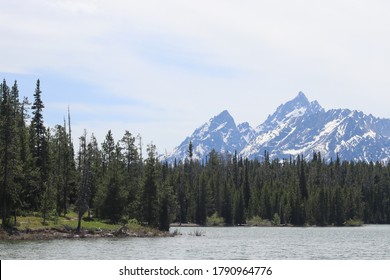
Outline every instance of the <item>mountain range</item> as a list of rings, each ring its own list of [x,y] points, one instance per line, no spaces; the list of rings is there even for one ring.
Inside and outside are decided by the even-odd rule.
[[[304,93],[300,92],[295,98],[279,106],[273,114],[269,116],[263,123],[253,128],[246,122],[237,125],[232,116],[226,110],[215,116],[198,128],[170,153],[159,157],[163,161],[183,160],[188,157],[189,143],[193,144],[193,159],[204,159],[213,149],[220,153],[237,153],[244,158],[262,160],[266,151],[270,157],[282,159],[301,155],[307,159],[311,158],[314,152],[320,152],[322,157],[327,161],[334,159],[338,156],[343,160],[362,161],[378,161],[387,162],[390,158],[390,119],[377,118],[372,115],[367,115],[360,111],[345,109],[324,110],[317,101],[310,102]]]

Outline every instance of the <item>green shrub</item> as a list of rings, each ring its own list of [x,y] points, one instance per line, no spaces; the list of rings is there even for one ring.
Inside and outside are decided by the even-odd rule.
[[[358,219],[350,219],[345,222],[345,226],[361,226],[365,223],[362,220]]]
[[[260,216],[256,215],[249,219],[248,220],[247,222],[249,226],[260,226],[262,224],[263,220]]]
[[[217,212],[215,212],[211,217],[207,217],[207,225],[210,226],[220,226],[224,225],[224,221],[223,218],[218,216]]]
[[[247,224],[250,226],[272,226],[272,222],[267,219],[263,219],[259,216],[257,215],[247,220]]]
[[[275,213],[273,217],[272,223],[275,227],[276,226],[281,224],[281,220],[278,214],[279,213]]]
[[[133,218],[134,219],[129,219],[127,223],[130,225],[140,225],[139,221],[137,219]]]

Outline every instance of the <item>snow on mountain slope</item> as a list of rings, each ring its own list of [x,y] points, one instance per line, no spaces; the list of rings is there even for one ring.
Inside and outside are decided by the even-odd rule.
[[[329,160],[336,158],[337,154],[343,159],[361,161],[388,161],[390,157],[390,120],[376,118],[358,111],[352,111],[348,109],[334,109],[326,111],[315,101],[310,102],[301,91],[295,98],[279,106],[273,114],[269,116],[265,121],[254,129],[247,123],[243,123],[236,126],[234,120],[228,112],[224,111],[211,119],[183,141],[171,154],[163,158],[167,160],[179,159],[183,161],[188,155],[188,147],[190,140],[194,148],[194,157],[199,159],[204,158],[213,148],[218,152],[234,153],[236,150],[242,157],[252,159],[256,158],[261,159],[266,150],[272,158],[286,158],[293,156],[302,155],[306,158],[311,158],[313,152],[321,152],[323,158]]]
[[[225,110],[205,123],[200,127],[194,131],[192,135],[188,137],[177,147],[170,154],[160,157],[160,159],[169,161],[178,160],[183,160],[188,158],[189,143],[192,142],[193,148],[193,159],[202,159],[214,149],[218,152],[225,153],[234,153],[235,151],[239,152],[248,144],[248,140],[252,138],[253,130],[248,123],[244,123],[237,126],[234,120],[227,110]]]

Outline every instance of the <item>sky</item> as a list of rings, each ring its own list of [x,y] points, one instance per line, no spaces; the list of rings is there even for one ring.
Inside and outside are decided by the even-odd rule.
[[[390,2],[383,0],[297,0],[293,1],[285,0],[141,0],[0,0],[0,78],[11,84],[17,79],[21,95],[32,99],[37,78],[41,81],[42,98],[45,105],[44,120],[47,126],[62,124],[69,106],[72,119],[73,140],[77,143],[85,128],[90,136],[93,132],[101,144],[110,128],[118,141],[127,129],[134,135],[141,134],[143,145],[153,142],[160,153],[169,152],[206,121],[227,108],[237,123],[248,121],[254,128],[262,123],[279,105],[292,99],[302,90],[310,100],[317,100],[325,109],[344,108],[360,110],[378,117],[390,118]]]

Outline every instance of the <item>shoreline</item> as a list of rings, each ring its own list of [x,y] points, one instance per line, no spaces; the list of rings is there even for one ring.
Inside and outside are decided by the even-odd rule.
[[[346,224],[340,226],[336,225],[304,225],[282,224],[277,225],[267,224],[260,224],[252,225],[248,224],[232,225],[226,225],[222,224],[218,225],[202,225],[190,223],[188,224],[181,224],[175,223],[170,225],[172,226],[170,227],[181,228],[195,227],[206,228],[212,228],[216,227],[216,228],[220,227],[233,228],[237,227],[241,228],[262,227],[266,228],[268,227],[289,228],[293,227],[304,228],[310,228],[317,227],[321,228],[336,227],[341,227],[339,228],[348,227],[360,227],[372,224]],[[377,224],[373,224],[372,225],[376,225]]]
[[[45,228],[29,229],[21,230],[16,228],[8,230],[0,229],[0,241],[7,240],[44,240],[67,239],[98,238],[140,238],[163,237],[174,237],[177,233],[159,231],[158,229],[143,227],[135,229],[127,226],[122,226],[115,230],[99,229],[95,230],[83,229],[79,232],[73,229],[65,228]],[[296,226],[288,224],[289,225],[239,225],[235,226],[215,225],[209,225],[203,226],[192,223],[185,224],[173,223],[170,227],[179,228],[202,228],[225,227],[229,228],[236,227],[248,228],[249,227],[278,227],[282,228],[300,227],[308,228],[315,227],[361,227],[369,224],[350,225],[338,226],[331,225],[323,226],[310,225]]]
[[[133,237],[137,238],[164,237],[173,237],[174,234],[167,232],[163,232],[156,229],[148,228],[144,228],[136,230],[132,230],[125,226],[121,226],[118,230],[98,230],[94,231],[90,230],[82,230],[79,232],[72,230],[53,228],[48,229],[44,228],[40,229],[30,229],[22,230],[14,229],[7,231],[1,229],[0,234],[0,240],[44,240],[67,239],[94,238],[128,238]]]

